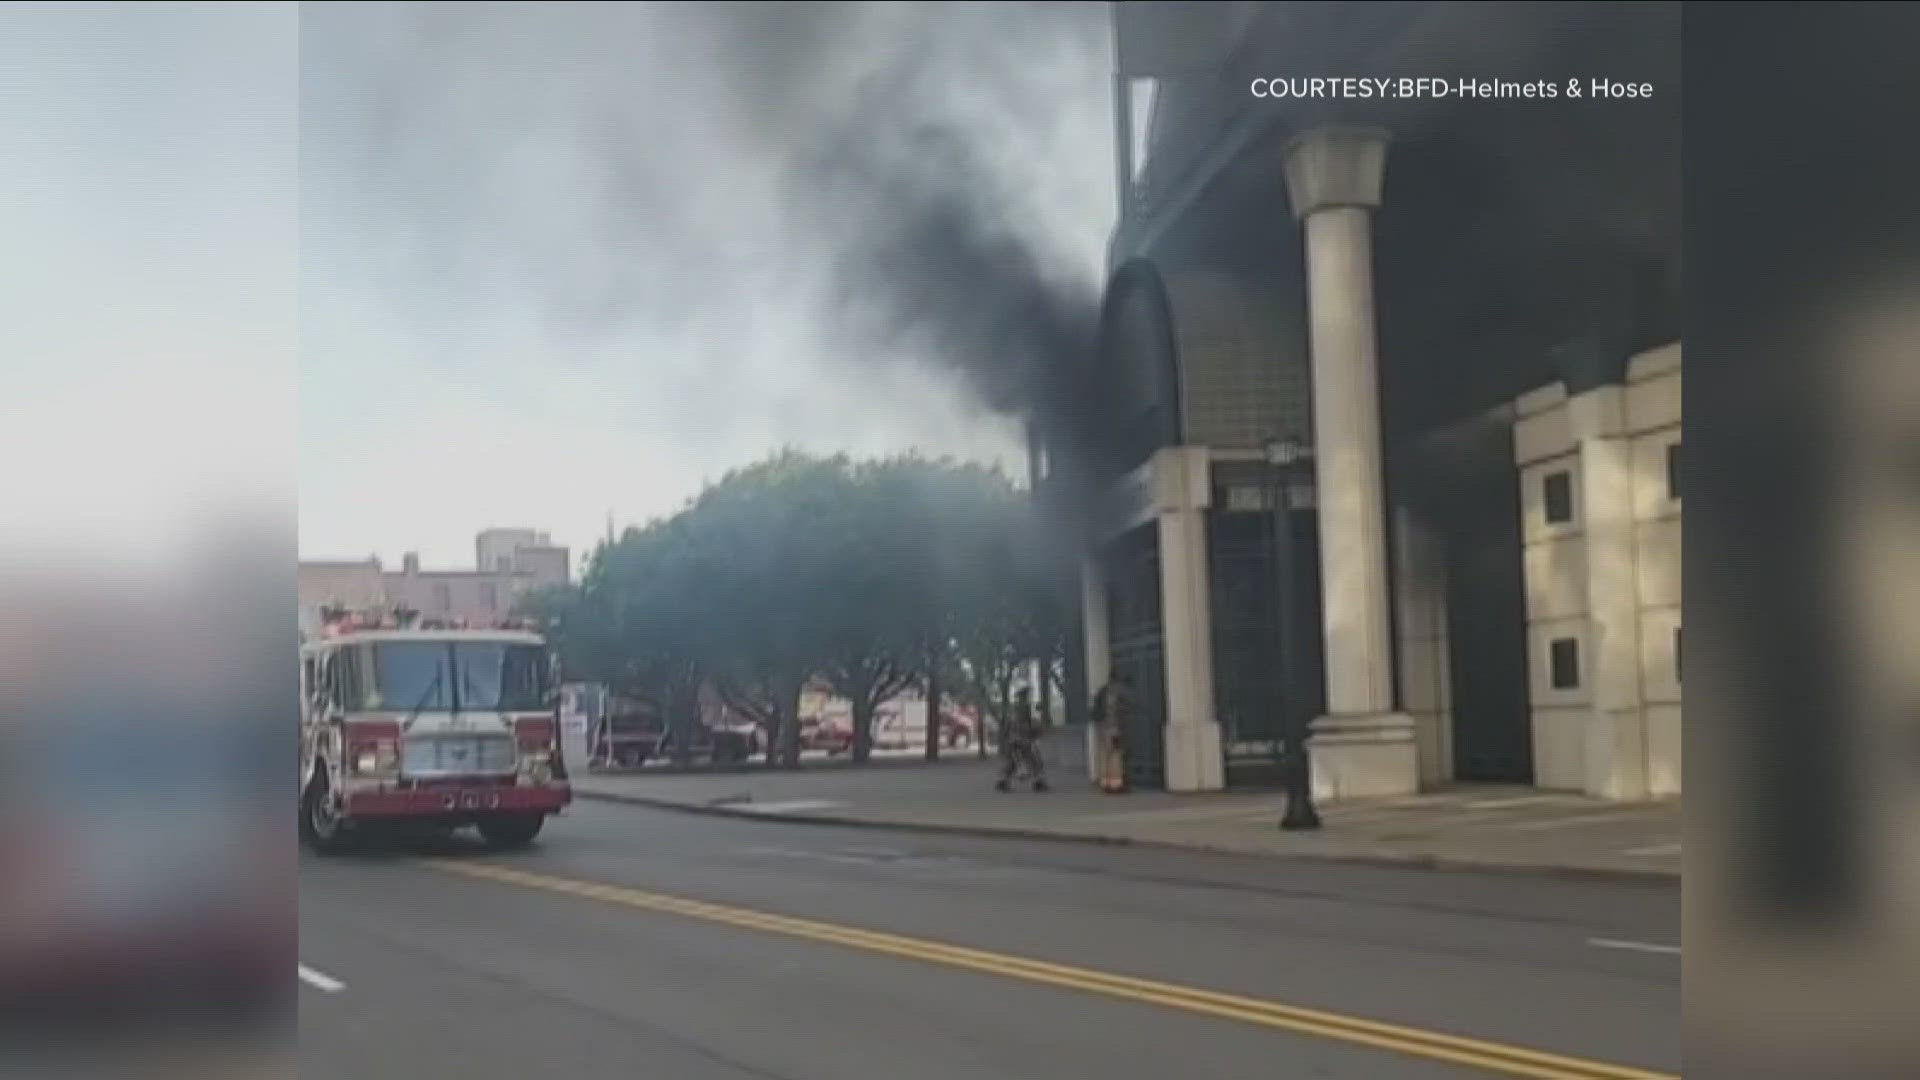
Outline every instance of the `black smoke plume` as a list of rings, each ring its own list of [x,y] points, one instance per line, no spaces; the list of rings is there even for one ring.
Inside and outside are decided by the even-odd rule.
[[[398,281],[411,318],[456,325],[473,304],[523,310],[553,363],[594,354],[609,342],[648,342],[624,376],[649,384],[719,436],[732,405],[762,388],[716,389],[713,369],[731,349],[753,357],[731,370],[745,377],[768,363],[848,367],[918,362],[962,384],[984,409],[1039,425],[1052,445],[1087,443],[1100,415],[1088,375],[1100,286],[1099,252],[1112,218],[1111,172],[1107,5],[1084,3],[680,3],[641,4],[311,5],[302,10],[303,165],[316,206],[341,207],[371,235],[338,263],[355,275],[398,234],[415,270]],[[898,404],[876,394],[869,407],[899,432]],[[929,426],[950,420],[930,406]]]
[[[771,68],[754,61],[741,81],[771,95],[760,115],[783,115],[778,92],[808,86],[808,73],[847,62],[861,42],[869,47],[862,59],[880,58],[832,103],[814,102],[809,125],[765,132],[787,142],[785,187],[797,219],[824,238],[824,269],[831,281],[832,317],[848,346],[881,357],[911,356],[950,366],[986,408],[1027,421],[1053,446],[1090,449],[1102,444],[1105,412],[1093,374],[1101,282],[1084,267],[1067,266],[1034,235],[1006,181],[1005,132],[1029,121],[1015,112],[961,120],[938,109],[945,95],[969,81],[1021,79],[1021,59],[1044,53],[1049,36],[1070,48],[1105,39],[1103,4],[948,5],[891,22],[876,15],[889,5],[804,5],[805,18],[783,5],[731,4],[714,9],[728,43],[719,54],[746,60],[778,41],[781,61]],[[938,57],[937,43],[956,35],[978,46]],[[1026,160],[1015,169],[1046,169],[1048,162]]]

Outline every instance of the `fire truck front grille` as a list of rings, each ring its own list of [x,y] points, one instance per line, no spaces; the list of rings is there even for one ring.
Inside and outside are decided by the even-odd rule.
[[[406,739],[402,762],[403,775],[416,778],[422,777],[509,773],[515,769],[517,762],[514,739],[510,736],[435,736]]]

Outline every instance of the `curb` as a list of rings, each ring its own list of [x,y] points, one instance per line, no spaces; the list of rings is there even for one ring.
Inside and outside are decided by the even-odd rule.
[[[1295,852],[1275,855],[1227,847],[1097,834],[1077,834],[1007,827],[890,821],[803,813],[761,814],[728,805],[705,805],[652,797],[575,790],[574,799],[635,806],[699,816],[863,830],[984,839],[1036,841],[1084,846],[1125,847],[1206,854],[1256,860],[1313,862],[1392,869],[1466,872],[1644,886],[1680,886],[1683,877],[1679,871],[1608,868],[1561,865],[1533,865],[1415,854]]]

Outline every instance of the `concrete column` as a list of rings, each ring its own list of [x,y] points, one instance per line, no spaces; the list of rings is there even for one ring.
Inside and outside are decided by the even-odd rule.
[[[1224,787],[1224,767],[1220,727],[1215,716],[1212,662],[1207,536],[1205,510],[1189,508],[1162,512],[1158,518],[1166,669],[1167,717],[1165,728],[1166,787],[1169,791],[1182,792],[1219,790]]]
[[[1419,513],[1403,507],[1395,511],[1395,580],[1401,703],[1414,722],[1421,785],[1431,788],[1453,779],[1453,742],[1447,611],[1447,568],[1443,539]]]
[[[1081,577],[1085,656],[1086,697],[1089,705],[1110,676],[1110,634],[1106,577],[1104,561],[1097,551],[1082,561]],[[1099,778],[1100,747],[1098,725],[1088,722],[1086,726],[1087,769],[1090,780],[1097,782]]]
[[[1592,713],[1586,725],[1583,764],[1586,793],[1609,799],[1640,800],[1650,797],[1648,734],[1643,690],[1636,530],[1633,503],[1632,445],[1626,433],[1625,390],[1618,386],[1605,386],[1573,395],[1568,402],[1570,426],[1579,451],[1579,511],[1585,543],[1586,589],[1589,625],[1583,676],[1590,688]]]
[[[1151,469],[1152,499],[1159,540],[1166,699],[1164,746],[1167,790],[1178,792],[1220,790],[1225,784],[1221,731],[1215,712],[1206,511],[1211,501],[1211,459],[1206,447],[1174,447],[1156,453]]]
[[[1305,231],[1328,715],[1315,723],[1310,745],[1317,794],[1330,798],[1414,793],[1420,786],[1413,719],[1395,711],[1371,252],[1371,212],[1380,202],[1387,147],[1385,134],[1367,129],[1327,128],[1307,133],[1285,148],[1285,170],[1290,199]]]

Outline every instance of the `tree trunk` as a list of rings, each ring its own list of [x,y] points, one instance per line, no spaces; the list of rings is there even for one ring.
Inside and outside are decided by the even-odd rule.
[[[1005,746],[1008,728],[1012,721],[1012,687],[1016,668],[1010,667],[998,680],[997,707],[1001,718],[1000,735],[1000,745]]]
[[[672,748],[675,765],[684,769],[693,762],[693,737],[705,719],[701,705],[701,680],[694,678],[688,686],[681,686],[675,711],[678,715],[678,725],[674,730],[674,744]]]
[[[864,688],[852,696],[852,723],[853,727],[851,755],[854,763],[865,763],[870,759],[872,750],[872,723],[875,707],[871,690]]]
[[[799,708],[801,696],[805,686],[805,679],[793,679],[786,682],[781,688],[776,706],[777,712],[781,717],[780,748],[780,762],[785,768],[797,768],[800,763],[800,727]]]
[[[927,706],[926,734],[924,752],[926,761],[937,761],[939,757],[941,732],[940,715],[940,703],[943,696],[941,682],[941,658],[936,651],[931,654],[928,666],[926,690]]]
[[[697,686],[690,692],[676,692],[670,694],[669,732],[670,736],[670,758],[674,765],[684,768],[692,761],[694,735],[701,721],[699,692]]]
[[[765,759],[767,766],[778,766],[780,762],[780,751],[784,729],[784,719],[781,713],[780,696],[777,690],[769,694],[765,717],[766,744],[764,748]]]

